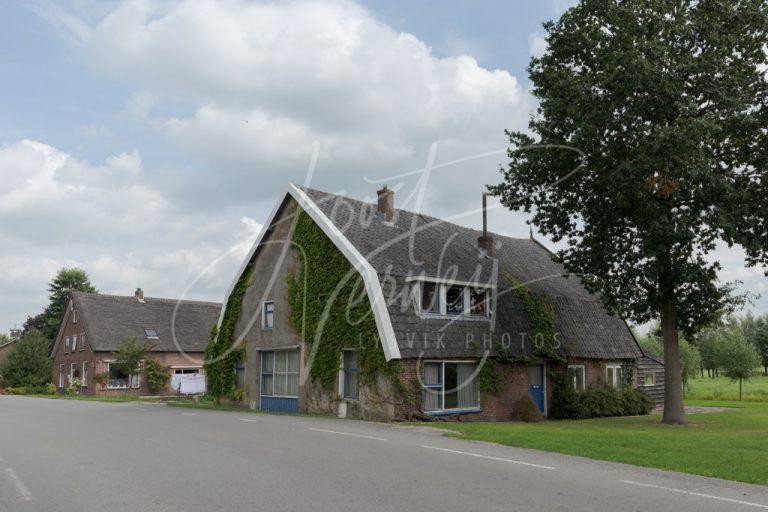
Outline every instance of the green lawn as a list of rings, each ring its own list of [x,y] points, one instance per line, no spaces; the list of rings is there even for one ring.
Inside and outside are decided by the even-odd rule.
[[[738,400],[738,382],[733,382],[729,379],[725,377],[712,378],[705,377],[691,380],[689,383],[689,388],[686,392],[686,398],[701,400]],[[743,399],[746,401],[757,401],[768,402],[768,378],[761,374],[748,381],[744,381],[744,394]]]
[[[768,403],[693,402],[688,405],[715,405],[739,407],[731,411],[689,415],[690,426],[684,427],[662,426],[658,415],[639,417],[596,419],[579,421],[550,421],[537,424],[513,423],[471,423],[440,424],[440,427],[460,432],[462,438],[494,442],[508,445],[556,452],[636,465],[758,484],[768,485],[768,473],[765,462],[768,452]]]

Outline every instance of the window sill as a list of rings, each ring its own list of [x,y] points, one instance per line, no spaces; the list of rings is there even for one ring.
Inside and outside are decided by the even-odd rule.
[[[490,316],[455,315],[454,315],[424,312],[418,312],[421,319],[451,320],[471,321],[486,322],[490,321]]]
[[[447,416],[461,414],[474,414],[482,412],[482,408],[472,408],[454,409],[431,411],[423,412],[429,416]]]

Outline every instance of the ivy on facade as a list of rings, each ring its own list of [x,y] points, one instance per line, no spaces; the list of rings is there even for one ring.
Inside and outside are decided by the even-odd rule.
[[[346,258],[313,220],[301,210],[296,217],[293,230],[292,243],[300,262],[298,272],[288,276],[288,299],[291,323],[310,347],[313,357],[311,361],[310,376],[318,381],[326,389],[331,389],[336,381],[341,362],[342,349],[356,349],[362,382],[373,383],[379,375],[389,376],[393,384],[399,385],[397,361],[387,362],[382,349],[371,307],[362,278]]]

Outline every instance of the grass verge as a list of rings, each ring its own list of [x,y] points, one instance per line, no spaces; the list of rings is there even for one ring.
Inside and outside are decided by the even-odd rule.
[[[694,414],[689,416],[690,425],[686,427],[660,425],[659,415],[636,417],[594,419],[578,421],[550,421],[536,424],[514,423],[475,423],[471,422],[439,425],[460,434],[462,438],[493,442],[512,446],[536,449],[686,473],[764,485],[768,485],[768,473],[765,469],[765,459],[768,455],[768,404],[728,402],[718,402],[691,403],[690,405],[713,405],[737,408],[732,410],[714,413]]]

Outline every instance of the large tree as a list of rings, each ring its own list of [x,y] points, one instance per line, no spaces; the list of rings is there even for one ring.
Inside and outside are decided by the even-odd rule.
[[[763,0],[584,0],[544,26],[548,48],[541,57],[532,59],[529,72],[539,107],[529,126],[532,133],[510,132],[509,168],[503,169],[503,183],[489,188],[511,209],[533,212],[531,222],[545,235],[568,244],[559,254],[568,270],[581,276],[588,288],[602,295],[607,305],[639,324],[659,318],[662,326],[667,381],[663,423],[686,423],[683,405],[678,330],[690,336],[734,304],[733,287],[718,281],[719,264],[708,256],[720,241],[743,246],[750,265],[768,263],[768,172],[768,81],[766,77],[768,33],[768,4]]]
[[[748,315],[741,321],[741,327],[747,340],[755,346],[760,356],[761,363],[763,367],[764,375],[768,376],[768,315],[756,317]]]
[[[15,343],[0,367],[0,379],[5,387],[42,387],[51,381],[52,364],[48,354],[48,342],[40,332],[33,330],[23,336],[21,340]]]
[[[44,322],[43,333],[51,343],[56,335],[56,334],[70,294],[75,291],[93,293],[97,291],[95,287],[90,283],[87,273],[83,270],[78,268],[62,268],[58,272],[54,279],[49,284],[49,303],[44,312]]]

